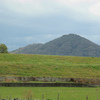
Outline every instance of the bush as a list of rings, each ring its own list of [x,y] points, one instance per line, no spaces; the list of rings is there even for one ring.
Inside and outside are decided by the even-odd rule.
[[[0,44],[0,53],[8,53],[7,49],[8,49],[6,45],[4,44]]]

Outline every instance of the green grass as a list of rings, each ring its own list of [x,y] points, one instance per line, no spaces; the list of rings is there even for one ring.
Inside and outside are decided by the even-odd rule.
[[[81,78],[100,78],[100,57],[79,57],[63,56],[59,56],[43,55],[19,54],[0,54],[0,76],[27,76],[46,77],[64,77]]]
[[[4,99],[8,98],[11,94],[11,98],[17,98],[17,97],[21,99],[27,98],[26,97],[28,94],[32,94],[33,98],[37,99],[41,99],[42,100],[42,94],[44,94],[44,98],[47,99],[52,99],[57,100],[58,93],[59,95],[59,100],[86,100],[86,96],[90,97],[89,98],[89,100],[97,100],[97,92],[98,94],[98,100],[100,99],[100,88],[81,88],[77,87],[79,88],[73,87],[0,87],[0,92],[1,98],[6,98]]]

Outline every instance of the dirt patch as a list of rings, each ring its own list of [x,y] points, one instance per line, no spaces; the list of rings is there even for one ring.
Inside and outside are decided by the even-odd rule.
[[[73,82],[85,84],[100,84],[100,79],[93,79],[81,78],[71,78],[72,83]]]

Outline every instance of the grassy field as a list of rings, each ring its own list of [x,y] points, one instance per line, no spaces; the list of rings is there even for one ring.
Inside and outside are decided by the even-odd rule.
[[[98,57],[78,57],[64,56],[60,56],[42,55],[37,55],[19,54],[0,54],[0,76],[34,76],[43,77],[41,76],[50,77],[64,77],[81,78],[100,78],[100,58]]]
[[[10,97],[11,94],[11,98],[18,98],[23,99],[27,98],[29,95],[33,95],[31,96],[36,99],[40,99],[42,100],[42,94],[43,94],[45,99],[52,99],[57,100],[58,93],[59,95],[59,100],[86,100],[87,95],[89,99],[88,100],[99,100],[100,98],[100,88],[79,88],[73,87],[75,88],[69,87],[71,88],[67,87],[0,87],[0,92],[1,98],[5,98],[5,99]],[[98,99],[97,98],[98,96]]]

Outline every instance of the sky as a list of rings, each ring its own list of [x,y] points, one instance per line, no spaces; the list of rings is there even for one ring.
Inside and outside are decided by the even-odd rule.
[[[100,0],[0,0],[0,43],[6,44],[8,48],[8,51],[11,51],[25,46],[30,44],[37,43],[45,43],[50,41],[61,36],[66,34],[73,33],[81,36],[84,37],[97,44],[100,45]]]

